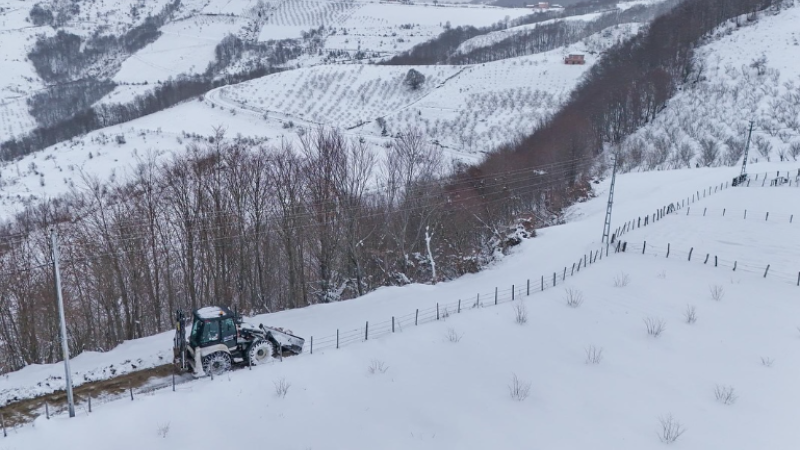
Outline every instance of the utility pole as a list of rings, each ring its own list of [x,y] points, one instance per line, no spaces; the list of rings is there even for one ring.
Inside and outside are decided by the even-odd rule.
[[[59,266],[59,256],[57,244],[57,237],[55,228],[51,228],[51,235],[52,256],[55,281],[55,288],[57,296],[60,325],[60,331],[62,348],[65,371],[65,379],[69,413],[69,417],[75,417],[75,412],[72,381],[69,360],[69,352],[63,300],[61,288],[61,284]]]
[[[746,175],[746,169],[748,157],[749,149],[754,123],[753,121],[750,121],[750,125],[748,135],[746,146],[744,154],[743,163],[739,180],[740,184],[744,179]]]
[[[615,180],[617,165],[616,157],[613,157],[613,164],[612,178],[610,188],[606,214],[605,219],[602,241],[608,245],[610,242],[611,214],[612,212],[614,191],[615,187]]]

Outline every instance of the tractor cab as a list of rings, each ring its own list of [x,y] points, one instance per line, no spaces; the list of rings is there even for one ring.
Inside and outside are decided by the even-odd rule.
[[[193,323],[189,341],[190,347],[196,348],[207,347],[220,344],[223,344],[232,350],[237,346],[237,324],[236,315],[227,308],[213,306],[198,309],[193,312]]]

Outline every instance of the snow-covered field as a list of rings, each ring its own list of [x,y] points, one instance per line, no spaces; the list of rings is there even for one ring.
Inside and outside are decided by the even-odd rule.
[[[336,329],[349,330],[403,316],[396,333],[335,349],[318,344],[314,352],[263,367],[181,385],[177,394],[166,390],[131,401],[118,401],[96,406],[90,416],[82,406],[75,420],[61,416],[12,430],[7,444],[21,448],[44,448],[68,439],[77,449],[214,447],[229,443],[229,436],[196,432],[219,424],[218,410],[238,411],[225,425],[240,445],[255,446],[264,442],[263,423],[281,431],[270,435],[270,445],[280,448],[375,448],[455,448],[661,448],[659,418],[670,414],[686,430],[675,445],[681,448],[794,449],[800,438],[793,416],[799,391],[795,378],[800,367],[797,286],[778,277],[712,265],[654,251],[612,254],[556,286],[528,297],[522,286],[571,264],[587,252],[599,248],[608,180],[597,186],[598,197],[574,207],[569,224],[545,229],[487,271],[435,286],[419,285],[382,289],[356,300],[255,317],[252,321],[287,327],[306,338],[332,335]],[[646,227],[627,232],[623,240],[688,249],[756,265],[768,262],[776,272],[796,273],[800,266],[800,224],[710,216],[684,215],[684,209]],[[718,168],[619,175],[615,193],[614,225],[653,212],[657,208],[731,179],[736,169]],[[797,207],[798,188],[726,188],[689,205],[718,211],[735,201],[736,208],[787,214]],[[72,362],[78,376],[130,360],[147,366],[164,357],[171,344],[171,332],[127,343],[108,353],[81,355]],[[0,384],[4,396],[16,388],[49,389],[35,384],[45,379],[56,387],[63,370],[59,364],[29,368],[4,376]],[[464,312],[413,327],[413,311],[464,299]],[[518,288],[517,302],[471,309],[477,292],[489,303],[495,286],[506,292],[514,284]],[[528,398],[516,402],[508,393],[514,375],[530,389]],[[584,301],[578,309],[566,307],[563,287],[581,291]],[[754,165],[752,172],[797,171],[796,163]],[[643,320],[663,320],[667,327],[659,338],[647,335]],[[714,398],[717,387],[733,387],[736,399],[728,405]],[[520,327],[514,320],[513,304],[524,303],[529,321]],[[600,364],[586,363],[589,346],[603,350]],[[285,397],[277,396],[274,384],[284,380],[291,385]],[[695,307],[697,323],[685,323],[687,305]],[[615,288],[615,278],[627,274],[629,285]],[[711,287],[722,288],[721,301],[712,300]]]
[[[669,101],[667,108],[658,115],[656,119],[629,138],[625,145],[625,149],[635,149],[646,141],[653,154],[661,152],[669,154],[665,162],[658,164],[659,158],[645,156],[642,168],[654,166],[671,167],[709,163],[713,165],[730,163],[741,159],[739,152],[731,152],[730,148],[743,149],[749,131],[750,121],[754,122],[750,155],[751,159],[779,161],[783,159],[796,160],[800,155],[800,65],[795,57],[800,50],[800,29],[796,26],[800,18],[800,5],[796,4],[773,16],[765,15],[752,24],[741,18],[742,28],[731,23],[719,30],[711,40],[697,51],[698,70],[682,91]],[[704,148],[708,157],[704,159]]]
[[[456,76],[466,68],[455,66],[416,67],[398,66],[334,65],[285,72],[216,90],[208,97],[245,109],[252,110],[262,115],[276,112],[314,122],[327,124],[343,128],[349,128],[408,107],[424,98],[449,79]],[[420,71],[427,79],[418,89],[413,89],[403,83],[409,69]]]
[[[124,61],[114,80],[118,82],[134,83],[163,81],[181,74],[192,74],[203,73],[215,57],[214,51],[218,43],[229,34],[235,35],[248,22],[235,17],[199,16],[168,24],[161,29],[163,34],[154,42]]]

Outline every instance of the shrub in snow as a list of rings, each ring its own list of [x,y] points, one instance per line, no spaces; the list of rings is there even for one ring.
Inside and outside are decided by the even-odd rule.
[[[687,305],[686,311],[684,313],[685,320],[687,324],[691,324],[695,323],[697,319],[696,314],[696,309],[695,307],[691,305]]]
[[[162,438],[166,438],[169,432],[170,428],[170,423],[168,422],[164,424],[159,424],[157,430],[157,435],[161,437]]]
[[[654,337],[658,337],[662,334],[665,329],[665,322],[661,319],[649,317],[644,319],[644,322],[646,326],[647,334]]]
[[[624,287],[628,285],[630,280],[629,275],[623,272],[618,273],[614,278],[614,287]]]
[[[514,310],[515,322],[520,325],[524,325],[527,321],[527,311],[524,305],[521,302],[514,305],[513,310]]]
[[[389,367],[383,361],[377,360],[372,360],[368,368],[368,372],[371,374],[377,374],[375,373],[381,374],[385,373]]]
[[[731,405],[735,402],[738,397],[735,393],[733,387],[729,386],[717,385],[714,392],[716,400],[726,405]]]
[[[513,374],[512,381],[511,385],[509,385],[509,389],[511,398],[517,401],[524,401],[529,395],[531,384],[530,382],[524,382],[519,379],[516,374]]]
[[[462,334],[458,334],[453,328],[448,328],[448,330],[446,336],[447,340],[452,343],[459,343],[463,336],[463,332]]]
[[[565,289],[566,295],[566,303],[568,307],[574,308],[578,308],[583,302],[583,295],[581,291],[570,288]]]
[[[275,392],[278,397],[283,398],[287,395],[288,391],[291,386],[291,384],[286,381],[285,378],[281,378],[280,380],[273,382],[275,388]]]
[[[675,442],[685,431],[681,423],[674,419],[672,415],[669,414],[658,419],[662,428],[658,434],[660,441],[669,444]]]
[[[714,285],[710,287],[711,298],[716,301],[721,301],[724,296],[724,290],[722,286],[720,285]]]
[[[762,366],[763,365],[766,367],[770,367],[773,365],[774,361],[772,358],[766,357],[761,357]]]
[[[599,349],[592,345],[591,345],[585,349],[586,355],[586,361],[585,359],[586,364],[598,364],[602,361],[603,355],[603,349],[599,347]]]

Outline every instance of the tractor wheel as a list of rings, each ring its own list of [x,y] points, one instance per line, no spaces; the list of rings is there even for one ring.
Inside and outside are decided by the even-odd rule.
[[[221,351],[207,355],[201,359],[204,372],[208,375],[219,375],[231,369],[231,358],[229,354]]]
[[[266,340],[259,339],[253,342],[250,346],[247,353],[249,364],[254,365],[264,364],[273,360],[274,348],[273,344]]]

